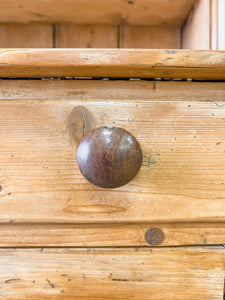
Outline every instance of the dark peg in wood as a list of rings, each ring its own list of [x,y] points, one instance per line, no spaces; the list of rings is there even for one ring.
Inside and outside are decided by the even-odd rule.
[[[95,185],[104,188],[116,188],[125,185],[135,177],[141,167],[142,161],[142,151],[140,145],[135,137],[130,133],[122,128],[114,127],[100,127],[93,130],[84,136],[83,140],[80,142],[77,153],[77,160],[79,168],[84,177],[90,182]]]
[[[146,241],[151,245],[158,245],[162,243],[164,239],[164,235],[163,231],[159,228],[158,228],[155,227],[151,228],[146,232],[145,237]]]

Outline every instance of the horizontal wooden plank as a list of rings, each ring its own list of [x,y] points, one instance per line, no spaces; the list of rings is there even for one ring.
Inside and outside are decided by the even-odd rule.
[[[159,247],[172,246],[197,245],[212,245],[225,244],[225,223],[188,223],[166,224],[90,224],[53,224],[45,223],[43,224],[1,224],[0,231],[0,247],[72,247],[76,246],[81,247],[112,247],[131,246],[135,247],[144,246],[155,246]],[[163,240],[157,240],[153,234],[146,241],[146,233],[155,229],[160,230],[163,234]]]
[[[38,1],[32,0],[4,0],[0,2],[0,22],[19,22],[24,23],[33,22],[56,23],[62,23],[91,24],[97,24],[118,25],[121,23],[126,23],[136,25],[166,25],[170,24],[175,25],[181,25],[185,19],[194,1],[195,0],[181,0],[177,1],[169,0],[129,0],[125,1],[121,0],[107,0],[103,1],[99,0],[56,0],[58,1],[50,0],[47,1],[43,0]]]
[[[103,87],[115,83],[98,81],[99,88],[103,83],[99,98],[97,89],[90,90],[89,98],[86,93],[81,101],[82,89],[78,92],[78,99],[76,99],[76,89],[69,90],[75,92],[72,99],[51,100],[42,101],[30,100],[14,100],[1,100],[0,121],[0,147],[1,189],[0,196],[1,200],[0,221],[5,222],[13,221],[28,222],[58,222],[87,223],[102,222],[106,223],[141,222],[183,222],[188,221],[221,222],[225,220],[224,208],[225,204],[224,120],[225,116],[224,103],[225,98],[224,83],[216,83],[207,89],[205,101],[203,101],[203,92],[199,96],[202,101],[197,101],[199,89],[192,94],[188,90],[182,94],[185,101],[172,100],[172,92],[167,91],[170,99],[157,101],[165,92],[154,93],[154,87],[148,98],[144,89],[144,100],[134,97],[125,101],[126,81],[120,83],[115,91],[117,99],[103,97]],[[135,179],[123,187],[113,190],[104,190],[94,187],[83,178],[78,169],[76,159],[76,148],[70,135],[70,113],[76,106],[84,106],[92,116],[96,125],[117,126],[127,129],[135,135],[141,144],[144,156],[142,168]],[[61,81],[53,81],[52,86],[61,85]],[[216,101],[213,101],[213,91],[216,87]],[[53,97],[56,92],[49,92],[49,97]],[[165,81],[165,87],[169,88],[169,83]],[[148,83],[150,91],[153,83]],[[164,86],[162,82],[155,87]],[[139,86],[137,81],[134,88]],[[186,83],[187,87],[193,84]]]
[[[158,78],[184,78],[218,80],[225,80],[225,51],[214,51],[169,50],[155,50],[107,49],[41,49],[2,49],[0,52],[0,77],[65,77],[69,76],[76,77],[116,77],[121,78],[125,77]]]
[[[96,99],[107,100],[139,100],[143,101],[148,100],[163,101],[184,101],[188,102],[199,101],[223,101],[225,93],[225,82],[193,82],[171,81],[159,81],[137,80],[58,80],[47,79],[37,80],[0,80],[0,100],[26,100],[74,100],[72,99],[82,100],[86,99],[95,101]]]
[[[224,249],[207,249],[203,248],[181,249],[176,248],[166,249],[127,248],[91,249],[51,249],[0,249],[0,280],[1,296],[5,299],[93,299],[124,299],[159,300],[164,299],[173,300],[203,300],[221,300],[223,296],[224,280],[224,263],[225,253]]]

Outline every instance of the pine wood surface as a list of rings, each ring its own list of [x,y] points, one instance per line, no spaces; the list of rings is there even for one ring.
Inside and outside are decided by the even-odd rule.
[[[201,1],[196,1],[192,8],[186,21],[183,26],[182,35],[182,49],[202,49],[204,50],[211,49],[211,29],[212,31],[211,22],[211,18],[212,8],[210,2],[213,2],[209,0],[199,0]],[[216,3],[214,0],[214,5]]]
[[[55,24],[60,23],[70,23],[91,25],[95,24],[112,25],[117,25],[124,23],[135,25],[181,25],[185,19],[194,1],[195,0],[181,0],[177,1],[169,0],[129,0],[125,1],[121,0],[107,0],[103,1],[99,0],[52,0],[48,1],[22,0],[2,0],[0,4],[0,23],[21,23],[38,22]]]
[[[178,223],[174,224],[162,223],[128,224],[61,224],[54,224],[44,223],[40,224],[34,223],[12,224],[1,224],[0,231],[0,247],[87,247],[132,247],[155,246],[159,247],[176,246],[205,245],[217,245],[225,244],[225,228],[224,223],[191,223]],[[163,232],[164,238],[158,245],[153,245],[146,240],[146,235],[147,231],[155,228],[159,229]]]
[[[169,101],[208,101],[212,102],[217,101],[224,100],[225,88],[225,82],[201,82],[179,81],[168,81],[129,80],[65,80],[42,78],[42,80],[8,80],[0,79],[0,100],[72,100],[75,98],[78,100],[90,99],[91,100],[121,100],[125,101],[134,100],[144,100]]]
[[[103,80],[0,80],[0,166],[1,176],[0,247],[65,247],[61,248],[28,249],[0,249],[0,292],[3,299],[150,299],[159,300],[163,299],[206,300],[222,299],[224,292],[224,247],[214,247],[164,248],[168,246],[220,244],[224,243],[224,148],[224,105],[225,87],[224,82],[171,82],[128,80],[115,81]],[[92,187],[77,173],[75,157],[77,143],[74,139],[79,132],[71,136],[73,129],[85,125],[96,126],[100,124],[119,125],[133,132],[143,146],[145,154],[141,171],[142,175],[126,187],[118,189],[114,193]],[[163,238],[159,245],[163,248],[148,248],[138,246],[151,246],[146,240],[146,232],[152,229],[162,230]],[[92,120],[84,120],[71,112],[79,105],[88,109]],[[87,247],[126,247],[122,248],[65,248],[70,246]]]
[[[65,92],[61,99],[53,100],[56,90],[50,92],[48,88],[48,100],[43,101],[30,99],[16,100],[1,100],[1,132],[1,182],[1,205],[0,218],[2,222],[51,222],[84,223],[102,222],[106,223],[137,222],[182,222],[189,221],[220,222],[224,221],[225,192],[224,187],[225,178],[224,171],[224,83],[208,83],[203,95],[200,83],[196,83],[144,82],[122,82],[98,81],[94,83],[89,81],[76,81],[74,88],[68,83],[71,98],[67,100]],[[70,119],[72,110],[79,105],[85,107],[93,118],[93,126],[116,126],[124,128],[133,133],[141,144],[144,156],[141,170],[134,180],[123,187],[113,190],[104,190],[93,186],[85,180],[78,170],[76,159],[76,146],[70,134],[71,126],[80,126],[82,120]],[[51,86],[63,86],[60,81],[47,82],[46,88]],[[144,101],[135,94],[129,99],[129,95],[140,88]],[[178,92],[186,86],[187,90],[180,93],[185,100],[179,101]],[[44,87],[45,81],[32,81],[32,85],[39,87],[42,82]],[[158,84],[163,87],[161,92],[157,93]],[[87,95],[88,83],[93,87]],[[86,90],[86,94],[82,94],[82,83]],[[165,92],[169,98],[162,100]],[[128,83],[134,87],[128,91]],[[173,94],[177,95],[178,99],[173,100]],[[170,83],[173,90],[169,93]],[[192,85],[194,93],[190,92]]]
[[[76,77],[112,77],[121,78],[125,77],[152,78],[171,78],[221,80],[225,80],[225,51],[219,51],[162,50],[130,49],[50,49],[2,49],[0,52],[0,77],[65,77],[69,76]]]
[[[55,47],[58,48],[118,48],[118,26],[106,26],[96,25],[92,26],[72,25],[57,25],[55,29]]]
[[[180,49],[180,26],[134,26],[120,25],[120,32],[119,36],[120,40],[119,48],[135,48],[156,49]]]
[[[225,213],[224,114],[225,82],[170,82],[131,80],[126,81],[64,80],[0,80],[0,247],[49,247],[45,248],[0,248],[0,297],[7,299],[161,299],[207,300],[224,299],[224,246],[225,240]],[[70,48],[180,48],[180,27],[189,13],[188,21],[183,30],[183,48],[217,49],[217,36],[214,1],[199,1],[192,15],[190,9],[194,1],[151,0],[105,1],[94,0],[89,6],[85,1],[76,1],[76,9],[73,1],[18,1],[10,0],[0,2],[0,22],[20,22],[29,24],[0,24],[0,48],[49,48],[53,47]],[[225,80],[224,52],[123,50],[62,50],[1,49],[0,54],[0,77],[107,77],[170,78],[218,80]],[[104,191],[89,184],[79,173],[75,157],[78,143],[84,132],[92,127],[104,125],[120,126],[133,132],[145,150],[141,172],[131,183],[122,188]],[[87,114],[73,113],[78,106],[89,110]],[[213,245],[218,246],[181,248],[168,246]],[[149,234],[157,230],[162,234],[162,240]],[[115,247],[111,248],[92,248],[88,247]],[[64,25],[49,25],[56,22]],[[213,13],[209,11],[210,3]]]
[[[0,48],[53,48],[53,28],[51,25],[35,24],[0,24]]]
[[[211,4],[211,48],[212,50],[216,50],[219,49],[218,44],[218,12],[219,14],[218,7],[218,0],[212,0],[210,4]]]
[[[0,249],[0,278],[1,296],[5,299],[99,299],[120,299],[161,300],[165,299],[172,300],[204,300],[222,300],[224,280],[224,263],[225,253],[223,249],[192,248],[188,249],[176,248],[152,249],[140,248],[120,248],[96,249],[92,248],[70,249],[30,249]]]

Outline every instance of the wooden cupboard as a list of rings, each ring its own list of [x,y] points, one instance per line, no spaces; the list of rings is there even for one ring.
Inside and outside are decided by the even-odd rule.
[[[217,51],[216,1],[159,0],[99,1],[9,1],[0,1],[0,121],[0,296],[5,299],[121,299],[222,300],[224,296],[225,236],[225,51]],[[141,169],[135,178],[124,186],[114,189],[102,189],[91,184],[80,173],[76,158],[77,147],[85,134],[98,126],[121,127],[134,134],[142,147],[143,157]]]

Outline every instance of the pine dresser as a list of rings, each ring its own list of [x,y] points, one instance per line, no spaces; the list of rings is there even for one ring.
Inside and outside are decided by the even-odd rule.
[[[0,299],[59,299],[212,300],[224,300],[225,259],[225,51],[218,51],[217,14],[217,1],[167,0],[68,0],[60,1],[9,0],[0,2],[0,234]]]

